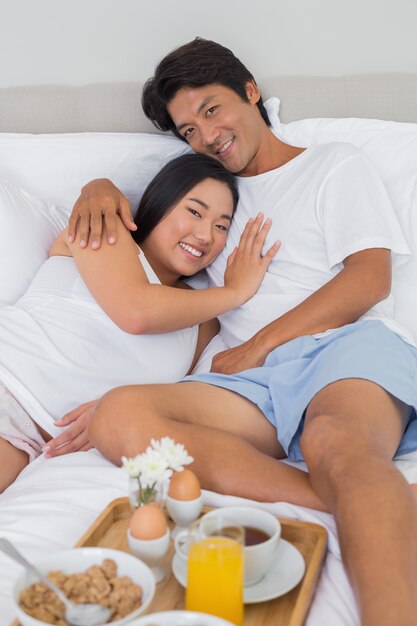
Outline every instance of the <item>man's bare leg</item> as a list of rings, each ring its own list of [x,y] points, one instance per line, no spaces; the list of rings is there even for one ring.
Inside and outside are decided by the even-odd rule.
[[[275,459],[284,457],[284,453],[276,438],[276,431],[256,406],[239,395],[224,389],[201,383],[188,382],[171,385],[144,385],[121,387],[106,394],[100,402],[93,417],[89,432],[91,441],[104,455],[115,463],[120,464],[121,456],[133,456],[143,451],[149,444],[152,437],[157,439],[167,435],[184,444],[194,459],[193,469],[199,477],[203,487],[218,492],[264,501],[285,501],[300,504],[311,508],[324,509],[323,504],[313,491],[307,474]]]
[[[336,519],[343,558],[357,595],[362,617],[361,626],[413,626],[417,624],[417,501],[410,487],[391,461],[402,435],[410,409],[394,399],[380,387],[367,381],[351,379],[329,385],[314,398],[307,411],[305,427],[301,443],[314,488],[333,513]]]
[[[0,494],[11,484],[12,484],[18,475],[24,468],[28,464],[29,460],[28,454],[21,450],[15,447],[7,441],[1,438],[0,439]]]

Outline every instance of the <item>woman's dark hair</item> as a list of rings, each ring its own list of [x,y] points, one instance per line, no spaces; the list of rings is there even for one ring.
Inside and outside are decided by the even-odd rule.
[[[176,158],[166,164],[152,180],[144,192],[137,209],[134,220],[138,228],[132,235],[136,243],[140,244],[180,200],[195,186],[206,179],[212,179],[225,184],[229,188],[232,195],[234,212],[238,201],[238,191],[234,176],[224,168],[222,164],[210,157],[199,154],[187,154]]]
[[[226,48],[215,42],[198,38],[174,50],[163,58],[156,68],[155,73],[145,84],[142,97],[142,106],[145,114],[158,129],[165,131],[171,130],[176,136],[185,141],[184,137],[178,132],[167,110],[167,106],[181,87],[200,87],[210,84],[219,84],[231,89],[241,97],[243,101],[248,102],[246,91],[246,86],[249,81],[255,82],[254,78],[249,71],[230,49]],[[260,113],[266,124],[270,127],[270,121],[261,97],[257,103]]]

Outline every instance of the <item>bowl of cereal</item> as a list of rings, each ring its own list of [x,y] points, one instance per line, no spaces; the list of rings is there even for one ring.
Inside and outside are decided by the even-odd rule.
[[[153,598],[156,585],[154,577],[149,567],[140,560],[128,553],[112,549],[90,547],[92,548],[76,548],[52,554],[34,563],[35,567],[48,576],[67,596],[73,603],[99,603],[110,608],[112,612],[112,617],[109,623],[113,626],[120,626],[140,615],[146,610]],[[23,626],[43,626],[50,624],[66,626],[63,605],[53,593],[31,573],[24,571],[17,579],[14,586],[13,597],[19,622]]]

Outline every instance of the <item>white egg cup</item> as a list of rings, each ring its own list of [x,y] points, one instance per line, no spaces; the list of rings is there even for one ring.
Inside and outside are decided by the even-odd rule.
[[[173,540],[181,531],[186,529],[192,522],[198,518],[201,512],[203,504],[203,499],[201,495],[197,498],[192,500],[178,500],[173,498],[168,495],[166,499],[166,504],[169,515],[176,524],[176,525],[172,533]]]
[[[157,584],[166,578],[166,571],[160,564],[160,562],[167,552],[169,547],[170,533],[169,528],[162,537],[155,539],[141,540],[136,538],[131,535],[130,529],[128,529],[127,534],[129,547],[132,553],[149,566],[155,578]]]

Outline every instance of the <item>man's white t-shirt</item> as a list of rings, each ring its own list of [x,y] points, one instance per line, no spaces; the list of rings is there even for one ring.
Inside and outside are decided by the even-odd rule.
[[[392,250],[393,267],[406,261],[410,252],[393,208],[382,183],[365,156],[353,145],[346,143],[313,145],[283,166],[256,176],[239,178],[239,203],[229,233],[225,250],[207,270],[211,286],[222,286],[227,258],[237,244],[248,219],[256,216],[260,210],[273,221],[265,245],[264,252],[278,239],[282,242],[281,248],[272,262],[256,295],[245,304],[221,316],[221,334],[230,348],[249,339],[259,330],[299,304],[330,280],[343,269],[343,259],[352,254],[369,248],[386,248]],[[393,297],[389,296],[370,310],[360,319],[378,319],[413,344],[412,335],[393,319]]]

